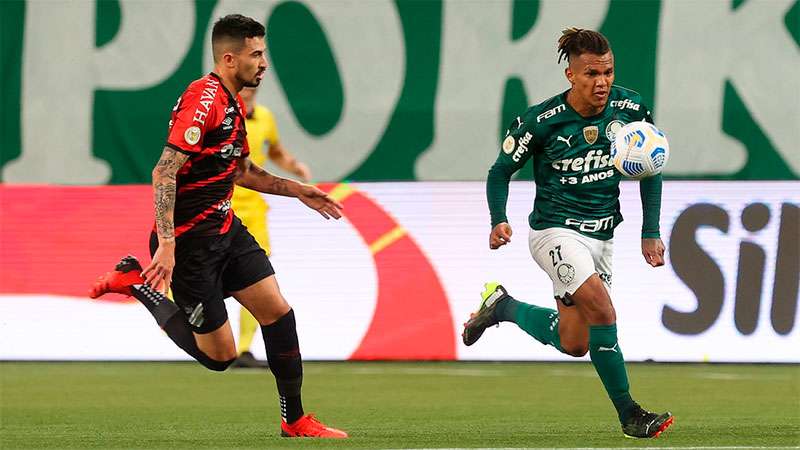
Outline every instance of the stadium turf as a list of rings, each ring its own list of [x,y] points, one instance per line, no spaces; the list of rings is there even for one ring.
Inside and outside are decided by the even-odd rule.
[[[40,447],[63,448],[278,448],[587,447],[710,447],[725,446],[790,447],[800,445],[800,366],[629,364],[633,394],[646,408],[671,410],[676,415],[676,424],[656,440],[634,440],[623,438],[612,407],[589,363],[306,363],[304,401],[307,411],[317,412],[322,421],[349,431],[352,439],[340,442],[279,438],[277,401],[272,376],[255,369],[212,373],[192,363],[0,363],[0,448]]]

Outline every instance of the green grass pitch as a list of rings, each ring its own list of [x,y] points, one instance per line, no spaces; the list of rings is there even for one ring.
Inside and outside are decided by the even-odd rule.
[[[349,431],[352,438],[342,441],[279,438],[278,407],[272,374],[258,370],[235,370],[214,374],[193,363],[0,363],[0,448],[367,448],[402,448],[471,447],[494,448],[581,447],[791,447],[800,445],[800,365],[743,365],[629,364],[633,396],[647,408],[673,411],[677,422],[657,440],[634,440],[624,438],[598,378],[589,363],[455,363],[306,363],[303,405],[325,422]]]

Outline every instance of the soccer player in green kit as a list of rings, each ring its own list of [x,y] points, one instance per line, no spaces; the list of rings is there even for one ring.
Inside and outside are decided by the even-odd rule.
[[[529,109],[512,123],[502,144],[502,150],[487,177],[487,196],[492,224],[489,248],[496,249],[510,242],[512,231],[506,216],[509,178],[532,157],[536,192],[533,210],[529,217],[529,247],[534,260],[552,279],[558,311],[517,301],[498,283],[488,283],[479,308],[464,325],[463,340],[466,345],[473,345],[488,327],[504,321],[513,322],[538,341],[569,355],[579,357],[588,354],[617,412],[625,436],[641,438],[656,437],[673,423],[670,412],[658,414],[644,410],[631,398],[624,360],[617,339],[616,314],[608,292],[610,285],[613,229],[622,221],[619,203],[620,173],[614,169],[609,150],[615,134],[624,124],[634,121],[652,121],[650,112],[636,92],[614,85],[614,58],[607,39],[596,31],[570,28],[563,31],[558,43],[559,63],[564,59],[569,63],[564,72],[572,88]],[[641,246],[645,261],[653,267],[664,265],[664,247],[659,234],[659,222],[662,178],[658,175],[641,180],[640,189],[644,216]]]

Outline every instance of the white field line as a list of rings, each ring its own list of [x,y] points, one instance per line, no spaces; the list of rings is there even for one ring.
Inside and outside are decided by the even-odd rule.
[[[392,374],[415,375],[431,375],[454,376],[475,376],[479,377],[484,376],[488,377],[507,376],[511,374],[507,371],[492,369],[466,368],[391,368],[369,367],[357,368],[347,369],[346,372],[356,374],[365,374],[369,375],[376,374]]]
[[[698,378],[716,380],[749,380],[753,379],[762,380],[783,380],[798,379],[797,375],[794,377],[787,375],[763,375],[743,374],[716,372],[700,372],[692,375],[693,377]],[[756,446],[751,448],[757,448]]]
[[[391,367],[356,367],[354,368],[334,369],[339,373],[362,375],[390,375],[394,374],[411,375],[424,375],[493,377],[514,375],[513,370],[504,370],[498,367],[486,368],[448,368],[426,367],[409,367],[405,368]],[[759,375],[716,372],[700,372],[690,375],[695,378],[718,380],[772,380],[777,381],[798,378],[788,375]],[[561,377],[596,378],[597,374],[593,370],[577,369],[549,369],[545,371],[547,375]],[[314,373],[328,373],[329,369],[322,367],[307,368]]]
[[[448,368],[426,367],[409,367],[405,368],[393,367],[365,367],[343,368],[339,367],[332,369],[325,367],[316,367],[312,366],[304,368],[308,374],[324,374],[333,372],[343,374],[366,375],[428,375],[451,376],[480,377],[490,377],[513,376],[515,372],[498,368]],[[701,372],[690,375],[695,378],[725,381],[748,380],[769,380],[778,381],[798,378],[787,375],[758,375],[717,372]],[[547,375],[558,377],[596,378],[597,374],[593,371],[581,369],[572,370],[568,369],[550,369],[545,371]],[[238,369],[232,373],[245,374],[260,374],[267,369],[255,368],[257,369],[242,370]],[[741,447],[742,448],[772,448],[770,447]],[[735,449],[740,447],[715,447]]]
[[[453,368],[419,367],[400,368],[394,367],[357,367],[336,370],[340,373],[361,375],[426,375],[488,377],[512,376],[516,374],[509,370],[503,370],[500,368]],[[592,371],[582,370],[552,369],[545,372],[549,375],[563,377],[597,378],[597,374]],[[312,368],[312,370],[320,370],[316,373],[321,373],[328,372],[323,368]]]
[[[510,372],[506,371],[491,369],[428,368],[390,368],[372,367],[338,368],[332,370],[322,367],[312,367],[304,367],[304,373],[318,375],[322,374],[335,375],[339,374],[346,375],[428,375],[451,376],[482,377],[492,377],[511,376]],[[257,374],[262,375],[270,371],[268,369],[256,368],[251,369],[237,369],[231,372],[235,374]]]

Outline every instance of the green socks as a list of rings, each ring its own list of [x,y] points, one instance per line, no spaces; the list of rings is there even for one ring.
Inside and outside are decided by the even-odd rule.
[[[617,411],[620,421],[626,421],[627,415],[634,403],[629,393],[629,383],[626,371],[624,359],[618,344],[616,323],[611,325],[593,325],[589,327],[589,349],[591,360],[609,396]],[[497,303],[494,315],[498,321],[514,322],[523,330],[542,344],[550,345],[564,353],[558,332],[559,315],[557,311],[524,303],[509,297]]]
[[[621,422],[628,417],[624,417],[634,403],[629,393],[629,385],[623,356],[618,344],[616,323],[611,325],[590,325],[589,346],[591,360],[608,394],[618,413]]]
[[[523,304],[523,303],[516,300],[509,296],[509,297],[499,301],[496,306],[494,314],[495,318],[499,321],[507,321],[514,322],[516,317],[516,312],[519,306]]]
[[[501,321],[507,321],[516,323],[520,328],[543,344],[552,346],[563,353],[560,343],[560,338],[558,332],[558,325],[559,317],[558,312],[552,309],[540,307],[521,302],[510,297],[502,300],[497,305],[495,311],[495,318]]]

